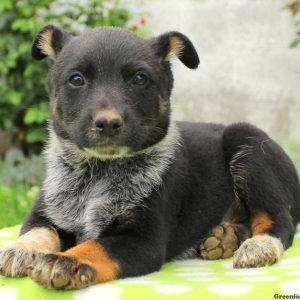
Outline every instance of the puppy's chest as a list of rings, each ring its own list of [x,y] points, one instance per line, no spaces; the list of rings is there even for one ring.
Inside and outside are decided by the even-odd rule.
[[[87,168],[72,170],[64,165],[60,165],[48,170],[48,174],[43,187],[45,208],[44,212],[51,221],[57,226],[69,232],[76,233],[83,240],[96,238],[115,221],[124,225],[134,221],[135,215],[135,207],[146,204],[143,201],[150,193],[153,187],[153,183],[142,168],[129,171],[121,167],[110,168],[106,170],[99,172],[92,171]]]

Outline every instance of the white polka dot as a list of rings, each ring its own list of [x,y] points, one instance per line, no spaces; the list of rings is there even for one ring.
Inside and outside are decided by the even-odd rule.
[[[292,257],[294,258],[282,259],[278,262],[277,266],[282,265],[293,265],[297,263],[300,264],[300,257]]]
[[[16,288],[8,287],[1,287],[0,290],[0,299],[6,299],[13,300],[17,299],[17,290]]]
[[[181,277],[187,277],[192,276],[190,277],[207,276],[211,276],[215,274],[212,272],[179,272],[181,273],[177,273],[174,275]]]
[[[187,260],[178,260],[173,262],[180,265],[204,265],[211,264],[212,262],[212,261],[197,259],[191,259]]]
[[[263,282],[274,281],[278,279],[278,276],[255,276],[257,277],[241,278],[240,281],[243,282]]]
[[[231,271],[225,273],[226,275],[231,276],[252,276],[263,275],[267,273],[267,271],[265,270],[259,269],[250,268],[246,269],[234,269]]]
[[[281,284],[281,287],[284,293],[287,294],[299,294],[300,292],[300,281],[298,278],[297,280],[293,280],[287,281]]]
[[[284,269],[293,270],[295,269],[298,270],[300,269],[300,264],[297,264],[293,265],[275,265],[274,268],[280,269]]]
[[[250,285],[240,284],[211,284],[206,286],[208,290],[219,295],[226,296],[230,296],[241,295],[250,292],[252,288]]]
[[[151,284],[157,284],[158,282],[158,281],[150,279],[146,277],[141,276],[141,277],[132,278],[128,278],[120,280],[119,283],[126,284],[142,284],[140,285],[146,284],[144,285]]]
[[[3,248],[8,247],[9,247],[13,245],[14,245],[15,242],[13,241],[3,241],[1,242],[0,243],[1,247],[5,247]]]
[[[0,238],[6,237],[4,238],[8,237],[12,237],[14,235],[9,231],[0,231]]]
[[[194,282],[210,282],[215,281],[218,279],[216,278],[207,277],[203,278],[188,278],[187,281]]]
[[[181,294],[186,293],[192,290],[192,287],[183,285],[178,285],[160,284],[162,285],[157,285],[153,287],[154,290],[159,293],[166,294],[170,294],[168,295],[175,294]]]
[[[229,261],[222,264],[222,266],[226,269],[233,269],[233,262],[231,261]]]
[[[101,299],[110,300],[119,300],[122,294],[122,288],[118,286],[106,284],[100,284],[98,285],[92,286],[75,292],[75,300],[99,300],[99,296]]]
[[[198,267],[194,266],[196,267],[184,267],[176,268],[175,272],[207,272],[212,271],[212,268],[204,267]]]
[[[300,270],[296,270],[288,272],[287,271],[286,275],[299,276],[300,276]]]

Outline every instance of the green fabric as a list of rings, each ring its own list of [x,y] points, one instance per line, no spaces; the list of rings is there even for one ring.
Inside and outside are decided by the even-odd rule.
[[[161,271],[137,278],[130,278],[97,285],[79,291],[56,291],[44,289],[27,278],[16,279],[0,277],[0,300],[7,300],[70,300],[101,300],[128,300],[139,299],[144,300],[151,299],[205,299],[274,299],[274,294],[289,295],[300,294],[300,225],[292,247],[286,252],[280,262],[272,266],[255,269],[232,269],[232,259],[213,261],[203,261],[199,259],[172,262],[164,265]],[[9,247],[16,239],[20,226],[0,230],[0,248]]]

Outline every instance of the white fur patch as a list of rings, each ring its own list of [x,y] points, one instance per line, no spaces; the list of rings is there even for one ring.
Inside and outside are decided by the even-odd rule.
[[[239,268],[259,267],[272,264],[279,260],[283,254],[284,248],[282,242],[277,238],[271,236],[267,234],[263,234],[261,235],[256,235],[244,241],[239,248],[234,254],[233,263],[234,267]]]
[[[172,124],[165,138],[160,142],[142,152],[131,154],[132,157],[116,159],[101,159],[93,157],[88,157],[73,144],[57,137],[53,131],[50,132],[50,142],[47,150],[48,164],[46,180],[43,185],[43,193],[45,204],[44,214],[55,224],[66,231],[79,233],[80,241],[97,238],[101,232],[117,217],[124,218],[125,222],[129,222],[134,215],[133,208],[137,206],[144,206],[148,205],[143,200],[149,196],[151,192],[162,184],[162,175],[174,159],[177,146],[180,142],[180,135],[175,124]]]

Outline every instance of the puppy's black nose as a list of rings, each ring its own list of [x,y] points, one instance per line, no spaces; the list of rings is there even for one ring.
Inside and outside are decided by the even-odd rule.
[[[95,127],[99,134],[106,136],[113,136],[121,132],[123,126],[123,122],[122,118],[119,114],[109,111],[103,111],[98,114],[95,120]]]

